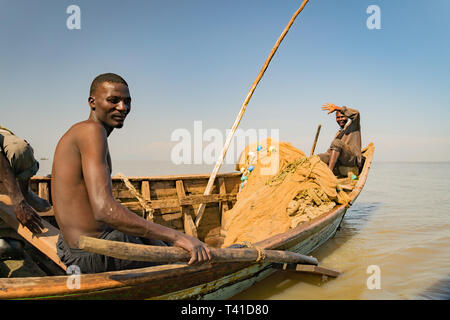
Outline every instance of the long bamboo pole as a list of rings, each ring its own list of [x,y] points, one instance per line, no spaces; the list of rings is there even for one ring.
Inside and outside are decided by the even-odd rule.
[[[300,7],[294,14],[289,22],[276,42],[258,75],[253,84],[241,107],[240,111],[228,135],[224,146],[222,150],[221,155],[217,161],[208,181],[208,183],[205,190],[204,195],[209,195],[211,191],[217,174],[222,164],[226,154],[235,132],[242,118],[248,104],[257,86],[269,65],[279,46],[297,17],[302,11],[306,5],[310,0],[304,0]],[[203,202],[199,207],[196,216],[195,224],[197,228],[198,227],[202,218],[206,206]]]

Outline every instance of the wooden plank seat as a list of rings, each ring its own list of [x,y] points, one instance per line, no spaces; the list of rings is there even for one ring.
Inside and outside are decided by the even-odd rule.
[[[9,196],[4,195],[0,195],[0,218],[26,240],[31,244],[42,252],[63,269],[66,270],[66,266],[60,260],[56,251],[56,245],[60,231],[52,225],[43,219],[42,221],[45,228],[44,232],[38,235],[33,234],[27,227],[22,226],[16,218]]]

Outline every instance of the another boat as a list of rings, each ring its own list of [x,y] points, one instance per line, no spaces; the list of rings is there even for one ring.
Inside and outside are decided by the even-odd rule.
[[[55,275],[14,278],[0,278],[0,299],[226,299],[235,295],[275,272],[274,264],[263,262],[250,262],[216,263],[191,266],[184,264],[169,264],[139,269],[92,274],[66,275],[65,271],[66,267],[57,258],[55,245],[59,230],[51,223],[52,217],[45,218],[48,231],[35,237],[16,221],[8,196],[0,196],[0,215],[10,225],[15,225],[17,232],[52,260],[53,270],[60,270]],[[203,195],[209,175],[182,175],[174,176],[113,178],[113,195],[119,201],[137,214],[147,217],[148,213],[137,199],[134,192],[127,186],[128,182],[140,193],[145,202],[155,209],[153,221],[161,224],[196,236],[210,246],[220,247],[224,238],[221,228],[222,213],[231,208],[235,202],[240,183],[240,173],[218,174],[213,192],[208,196]],[[351,200],[348,205],[338,205],[330,211],[289,231],[254,244],[260,248],[267,249],[286,250],[303,254],[308,254],[322,245],[336,233],[348,208],[356,199],[364,187],[372,161],[374,146],[371,142],[364,150],[365,162],[357,183],[350,195]],[[50,177],[33,177],[32,188],[42,197],[50,200]],[[201,202],[208,204],[203,219],[198,229],[194,228],[192,218]],[[51,210],[46,216],[53,215]]]

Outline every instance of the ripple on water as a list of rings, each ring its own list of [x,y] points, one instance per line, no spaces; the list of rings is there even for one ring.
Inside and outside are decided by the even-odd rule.
[[[448,299],[450,291],[450,224],[450,163],[374,163],[365,187],[356,202],[348,211],[337,234],[319,249],[312,253],[325,265],[344,271],[339,278],[322,283],[319,277],[299,274],[289,275],[278,273],[238,296],[242,299],[427,299]],[[381,271],[381,290],[371,290],[367,289],[367,268],[371,265],[378,265]]]

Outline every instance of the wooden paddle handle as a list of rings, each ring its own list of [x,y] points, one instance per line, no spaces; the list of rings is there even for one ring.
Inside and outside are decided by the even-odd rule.
[[[155,246],[136,244],[100,239],[84,236],[80,236],[79,241],[79,245],[80,249],[99,254],[125,260],[142,261],[166,263],[185,262],[189,261],[191,257],[190,253],[183,249],[176,247]],[[244,248],[234,249],[228,248],[224,249],[210,248],[212,258],[210,262],[256,262],[257,260],[267,262],[306,264],[317,265],[318,263],[317,259],[313,257],[287,251],[271,250],[264,250],[256,248]]]

